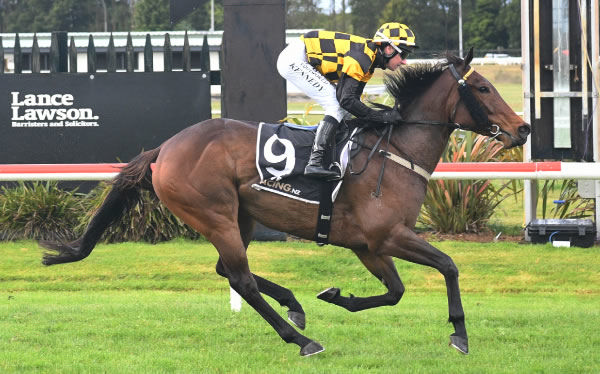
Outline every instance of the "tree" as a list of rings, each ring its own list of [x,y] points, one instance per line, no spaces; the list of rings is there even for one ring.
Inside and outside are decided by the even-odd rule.
[[[390,0],[384,8],[379,21],[381,23],[394,21],[406,24],[415,33],[417,45],[420,45],[420,50],[441,52],[451,49],[456,49],[458,44],[457,17],[457,8],[448,1],[406,0]]]
[[[382,17],[382,13],[385,6],[389,0],[349,0],[349,4],[351,8],[351,22],[353,29],[353,33],[361,36],[371,38],[381,25],[380,21]]]
[[[211,25],[211,1],[207,0],[201,7],[197,9],[177,23],[175,27],[176,30],[209,30]],[[214,17],[215,25],[215,30],[223,30],[224,14],[223,0],[214,0],[214,7],[215,13]]]
[[[138,31],[154,31],[171,30],[169,14],[169,4],[168,0],[139,0],[135,3],[134,12],[134,29]]]
[[[129,30],[130,21],[129,8],[127,4],[118,0],[0,0],[0,8],[2,24],[1,32],[40,32],[63,31],[103,31],[104,15],[101,1],[106,4],[109,11],[108,23],[114,25],[110,30]]]
[[[96,0],[99,1],[105,1],[108,9],[108,31],[130,31],[132,24],[132,17],[131,10],[130,6],[127,1],[121,0]],[[102,19],[103,21],[103,14]]]
[[[286,28],[291,29],[304,29],[323,28],[327,27],[323,23],[324,20],[320,9],[317,4],[317,0],[287,0],[287,5]]]
[[[506,2],[500,14],[499,21],[502,26],[506,28],[506,34],[508,38],[507,43],[505,46],[510,49],[521,49],[521,16],[520,1],[513,0]]]
[[[472,46],[477,49],[484,50],[496,49],[498,47],[506,47],[508,37],[505,29],[499,20],[499,16],[503,7],[504,0],[477,0],[475,8],[469,15],[464,27],[465,33],[465,38],[469,46]]]
[[[91,27],[95,22],[95,12],[97,5],[96,0],[56,0],[52,2],[52,7],[47,16],[47,26],[50,31],[64,30],[65,31],[89,31],[95,29]]]
[[[440,38],[440,42],[444,43],[437,48],[441,50],[450,51],[456,50],[458,53],[459,45],[459,34],[458,27],[459,29],[458,16],[458,2],[455,0],[440,0],[439,5],[443,19],[443,38]]]
[[[3,32],[39,32],[52,31],[48,28],[47,21],[47,16],[52,6],[51,0],[9,0],[3,2],[2,16],[3,22]]]

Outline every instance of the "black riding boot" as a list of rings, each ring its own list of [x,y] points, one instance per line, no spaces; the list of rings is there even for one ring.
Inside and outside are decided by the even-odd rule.
[[[311,177],[322,179],[335,179],[340,177],[338,171],[329,170],[327,165],[323,166],[323,160],[327,150],[331,149],[332,143],[335,137],[336,130],[338,126],[338,122],[332,117],[326,116],[320,123],[316,133],[314,142],[309,160],[304,172],[304,175]]]

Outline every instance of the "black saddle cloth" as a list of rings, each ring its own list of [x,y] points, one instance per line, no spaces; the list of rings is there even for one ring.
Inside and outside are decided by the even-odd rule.
[[[314,204],[319,204],[322,187],[323,183],[331,183],[312,178],[307,178],[303,174],[309,158],[317,126],[310,127],[287,124],[274,124],[260,123],[257,139],[256,165],[261,181],[251,187],[260,190],[264,190]],[[334,164],[343,174],[348,160],[349,128],[343,124],[342,131],[338,131],[336,138],[335,156],[332,161],[333,154],[326,155],[325,164]],[[332,201],[334,200],[342,181],[337,182],[332,195]]]

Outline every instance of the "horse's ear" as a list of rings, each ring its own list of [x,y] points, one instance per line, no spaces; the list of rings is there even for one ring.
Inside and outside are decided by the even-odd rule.
[[[473,47],[471,47],[467,55],[464,59],[464,62],[465,66],[468,66],[471,62],[473,58]]]

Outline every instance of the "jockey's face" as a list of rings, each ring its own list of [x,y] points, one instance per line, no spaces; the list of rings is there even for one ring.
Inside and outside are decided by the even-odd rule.
[[[388,60],[386,64],[386,68],[392,71],[396,70],[398,67],[407,63],[407,60],[402,58],[401,54],[397,53],[396,52],[395,56]],[[384,52],[387,54],[391,54],[395,52],[395,50],[389,45],[388,45],[384,48]]]

